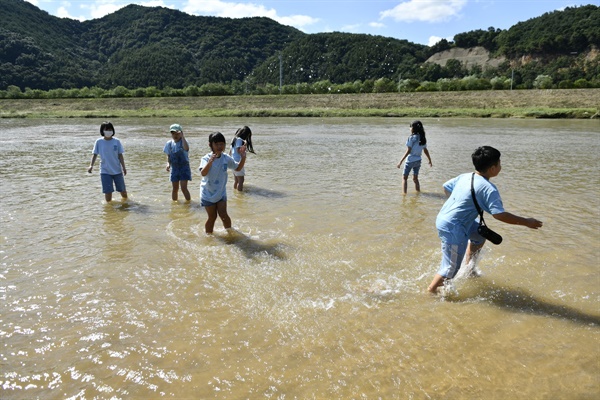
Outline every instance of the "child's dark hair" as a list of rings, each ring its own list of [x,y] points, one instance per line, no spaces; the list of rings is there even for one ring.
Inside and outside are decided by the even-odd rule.
[[[248,126],[244,126],[244,127],[238,129],[231,143],[232,148],[235,144],[236,139],[239,138],[245,141],[246,143],[246,147],[249,152],[254,153],[253,147],[251,139],[252,134],[251,130]]]
[[[226,143],[226,141],[222,133],[218,132],[214,132],[209,135],[209,145],[211,148],[212,150],[212,144],[215,143]]]
[[[101,136],[104,136],[104,131],[107,130],[112,131],[116,133],[113,124],[110,122],[105,122],[101,124],[100,128],[100,132]]]
[[[419,135],[419,145],[424,146],[427,142],[423,125],[422,125],[421,121],[416,120],[412,122],[410,126],[413,130],[413,134],[416,134],[415,133]]]
[[[478,172],[484,173],[491,167],[497,165],[500,159],[501,155],[500,151],[490,146],[481,146],[475,150],[472,154],[472,161],[475,168]]]

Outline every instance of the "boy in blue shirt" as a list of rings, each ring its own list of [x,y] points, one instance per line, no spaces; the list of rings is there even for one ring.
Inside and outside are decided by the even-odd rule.
[[[497,187],[488,180],[500,174],[501,169],[500,152],[495,148],[488,146],[481,146],[472,155],[472,160],[477,172],[463,174],[446,182],[443,187],[448,198],[437,216],[436,225],[442,244],[442,261],[438,271],[428,288],[429,293],[436,293],[438,287],[443,286],[445,280],[450,280],[456,276],[466,252],[466,263],[476,256],[486,241],[477,231],[479,225],[478,212],[472,197],[471,186],[472,181],[477,201],[482,210],[490,214],[496,219],[509,224],[522,225],[532,229],[539,229],[544,223],[533,218],[524,218],[505,211]]]

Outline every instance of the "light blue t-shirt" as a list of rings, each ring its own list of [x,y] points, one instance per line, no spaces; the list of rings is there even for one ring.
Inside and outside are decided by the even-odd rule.
[[[463,243],[468,239],[467,234],[469,229],[478,216],[478,213],[472,198],[471,189],[471,179],[472,173],[466,173],[448,181],[443,185],[445,190],[451,193],[449,197],[438,214],[436,221],[436,225],[440,237],[448,243],[456,244]],[[495,185],[480,175],[474,174],[474,188],[478,203],[482,210],[493,215],[504,212],[504,208],[502,202],[499,192]]]
[[[201,199],[212,203],[216,203],[226,197],[226,186],[228,174],[226,169],[236,169],[239,165],[232,157],[226,154],[222,153],[220,157],[214,160],[207,175],[202,177],[200,189],[200,195]],[[202,170],[208,163],[213,153],[209,153],[202,158],[199,170]]]
[[[113,137],[111,140],[106,140],[102,137],[96,140],[92,153],[100,156],[101,161],[100,164],[100,173],[103,174],[115,175],[123,173],[118,155],[124,153],[124,149],[119,139]]]
[[[239,148],[244,145],[244,140],[240,138],[236,138],[231,150],[232,150],[232,156],[235,161],[239,163],[241,160],[241,156],[239,153]]]
[[[421,157],[423,149],[427,148],[427,145],[419,145],[419,138],[420,138],[418,134],[413,134],[407,139],[406,146],[411,149],[406,162],[408,163],[421,160]]]

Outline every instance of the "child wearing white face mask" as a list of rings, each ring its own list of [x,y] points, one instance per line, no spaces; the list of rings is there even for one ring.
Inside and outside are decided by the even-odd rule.
[[[109,122],[104,122],[100,128],[100,133],[103,137],[96,140],[92,153],[93,153],[90,165],[88,169],[88,173],[92,173],[93,167],[97,157],[99,155],[101,159],[100,166],[100,173],[103,191],[105,195],[105,200],[109,203],[112,199],[112,193],[116,190],[121,193],[122,198],[126,200],[127,196],[124,177],[127,173],[123,155],[124,149],[119,139],[114,138],[114,126]]]

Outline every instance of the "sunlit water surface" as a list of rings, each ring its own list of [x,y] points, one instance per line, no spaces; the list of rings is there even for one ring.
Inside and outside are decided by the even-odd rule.
[[[424,120],[434,167],[422,166],[420,195],[410,182],[408,196],[402,197],[400,169],[395,168],[405,149],[409,120],[391,119],[193,119],[176,121],[155,119],[113,121],[126,150],[128,200],[104,204],[97,167],[91,176],[86,171],[101,120],[0,120],[0,367],[0,398],[5,399],[292,398],[339,399],[503,399],[596,398],[600,395],[599,262],[600,230],[600,122],[594,121],[490,120],[474,119]],[[535,231],[490,220],[491,226],[505,237],[501,246],[488,245],[480,265],[482,278],[458,280],[446,296],[431,296],[424,293],[440,262],[440,250],[434,220],[444,200],[441,187],[445,180],[472,169],[470,154],[479,145],[492,145],[502,151],[503,171],[495,180],[508,211],[544,220],[543,230]],[[224,133],[228,141],[242,124],[253,128],[256,153],[248,156],[245,193],[233,193],[230,175],[228,208],[235,229],[227,233],[218,220],[214,236],[204,235],[205,212],[198,200],[200,157],[208,152],[207,137],[214,129]],[[172,202],[163,146],[168,138],[167,128],[173,121],[183,125],[190,145],[193,171],[192,203]]]

